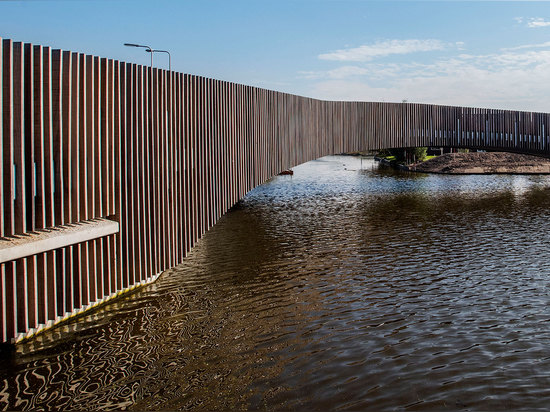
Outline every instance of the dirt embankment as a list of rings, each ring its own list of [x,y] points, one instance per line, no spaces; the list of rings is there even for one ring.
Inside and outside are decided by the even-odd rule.
[[[451,153],[442,155],[425,162],[410,166],[410,169],[420,172],[435,173],[460,174],[550,174],[550,159],[527,155],[501,152],[478,152],[476,153]]]

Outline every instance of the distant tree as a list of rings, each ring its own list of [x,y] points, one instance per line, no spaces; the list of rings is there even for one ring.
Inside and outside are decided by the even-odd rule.
[[[423,162],[427,155],[427,147],[417,147],[413,149],[413,154],[416,162]]]
[[[380,157],[384,157],[393,156],[397,163],[406,163],[420,162],[424,161],[427,155],[427,147],[419,147],[415,148],[406,148],[408,149],[399,148],[385,149],[380,151],[378,154]]]

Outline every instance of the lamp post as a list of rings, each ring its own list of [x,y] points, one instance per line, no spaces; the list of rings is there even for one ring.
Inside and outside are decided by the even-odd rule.
[[[171,56],[170,52],[166,51],[167,50],[163,50],[151,49],[150,48],[147,50],[146,51],[151,53],[152,55],[155,52],[163,53],[167,53],[169,58],[169,71],[171,71]]]
[[[150,46],[137,44],[131,43],[124,43],[124,46],[132,47],[136,47],[145,48],[147,52],[150,52],[151,54],[151,69],[153,66],[153,53],[154,51]]]

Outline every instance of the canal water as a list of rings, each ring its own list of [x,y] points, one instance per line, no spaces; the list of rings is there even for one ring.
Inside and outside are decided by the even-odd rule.
[[[0,368],[0,408],[14,410],[232,410],[236,409],[271,410],[547,410],[550,399],[550,177],[501,175],[457,176],[412,174],[384,168],[369,158],[330,156],[296,167],[294,176],[279,176],[250,192],[201,239],[183,264],[165,273],[156,283],[79,320],[17,347],[14,353],[4,353]]]

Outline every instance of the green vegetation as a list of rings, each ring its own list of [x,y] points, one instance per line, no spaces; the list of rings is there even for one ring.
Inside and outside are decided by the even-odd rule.
[[[412,149],[413,158],[413,162],[420,162],[424,161],[427,155],[427,147],[417,147]]]
[[[379,156],[377,157],[381,157],[391,162],[392,161],[396,161],[396,157],[393,155],[386,155],[384,156]]]
[[[400,164],[408,164],[420,162],[424,161],[435,156],[427,156],[427,147],[416,147],[418,148],[398,149],[388,149],[380,151],[377,156],[391,162],[394,162]]]

